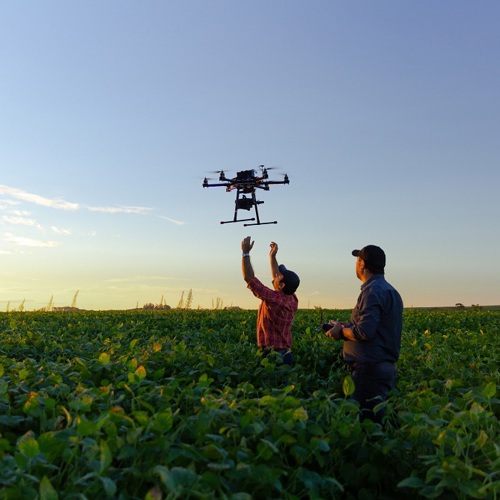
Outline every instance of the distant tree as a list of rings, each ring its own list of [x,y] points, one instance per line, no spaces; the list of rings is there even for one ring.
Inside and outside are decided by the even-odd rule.
[[[190,309],[192,305],[193,300],[193,296],[192,289],[190,289],[187,295],[185,306],[186,309]]]
[[[184,291],[182,291],[181,296],[179,302],[177,306],[178,309],[182,309],[184,306]]]
[[[460,303],[456,303],[455,306],[459,309],[465,309],[465,308],[464,304]]]
[[[71,305],[72,308],[76,308],[78,293],[79,295],[79,291],[78,289],[74,295]]]
[[[212,299],[212,308],[218,310],[223,309],[223,301],[221,298],[217,297],[215,301]]]

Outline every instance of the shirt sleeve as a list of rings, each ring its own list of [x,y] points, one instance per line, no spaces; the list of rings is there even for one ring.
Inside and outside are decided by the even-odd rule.
[[[254,296],[262,300],[271,301],[275,300],[277,292],[269,288],[262,284],[259,279],[255,277],[248,283],[247,287],[253,292]]]
[[[379,295],[373,290],[368,290],[363,295],[358,306],[358,316],[352,325],[351,330],[355,338],[359,341],[371,341],[376,335],[381,315],[381,305]]]

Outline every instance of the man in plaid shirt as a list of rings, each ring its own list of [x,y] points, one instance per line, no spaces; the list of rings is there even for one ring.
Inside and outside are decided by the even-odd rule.
[[[291,366],[293,362],[293,355],[291,350],[292,340],[291,328],[295,313],[298,308],[298,300],[295,292],[299,285],[300,281],[296,273],[287,269],[282,265],[278,265],[276,257],[278,246],[274,241],[270,243],[270,261],[273,289],[266,287],[255,276],[250,259],[250,253],[254,243],[248,235],[242,242],[242,273],[248,287],[257,298],[261,299],[257,320],[257,344],[261,349],[264,358],[273,350],[283,356],[283,363]]]

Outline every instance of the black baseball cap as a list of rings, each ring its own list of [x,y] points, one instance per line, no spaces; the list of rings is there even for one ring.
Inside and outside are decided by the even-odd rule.
[[[352,255],[356,257],[360,257],[365,263],[368,269],[374,273],[383,274],[386,262],[386,257],[384,251],[380,247],[373,245],[368,245],[359,250],[353,250]]]
[[[283,291],[286,295],[291,295],[295,292],[298,287],[300,283],[300,279],[296,273],[292,271],[287,269],[283,264],[278,266],[280,272],[283,276],[281,282],[285,284]]]

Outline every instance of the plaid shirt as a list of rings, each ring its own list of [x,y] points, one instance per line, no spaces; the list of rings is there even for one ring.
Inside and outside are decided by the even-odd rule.
[[[257,298],[261,299],[261,303],[259,307],[257,319],[257,344],[261,347],[270,347],[274,349],[287,349],[291,347],[292,343],[292,337],[291,328],[295,312],[298,310],[298,300],[295,294],[289,295],[271,289],[262,284],[258,279],[254,277],[247,286]]]

